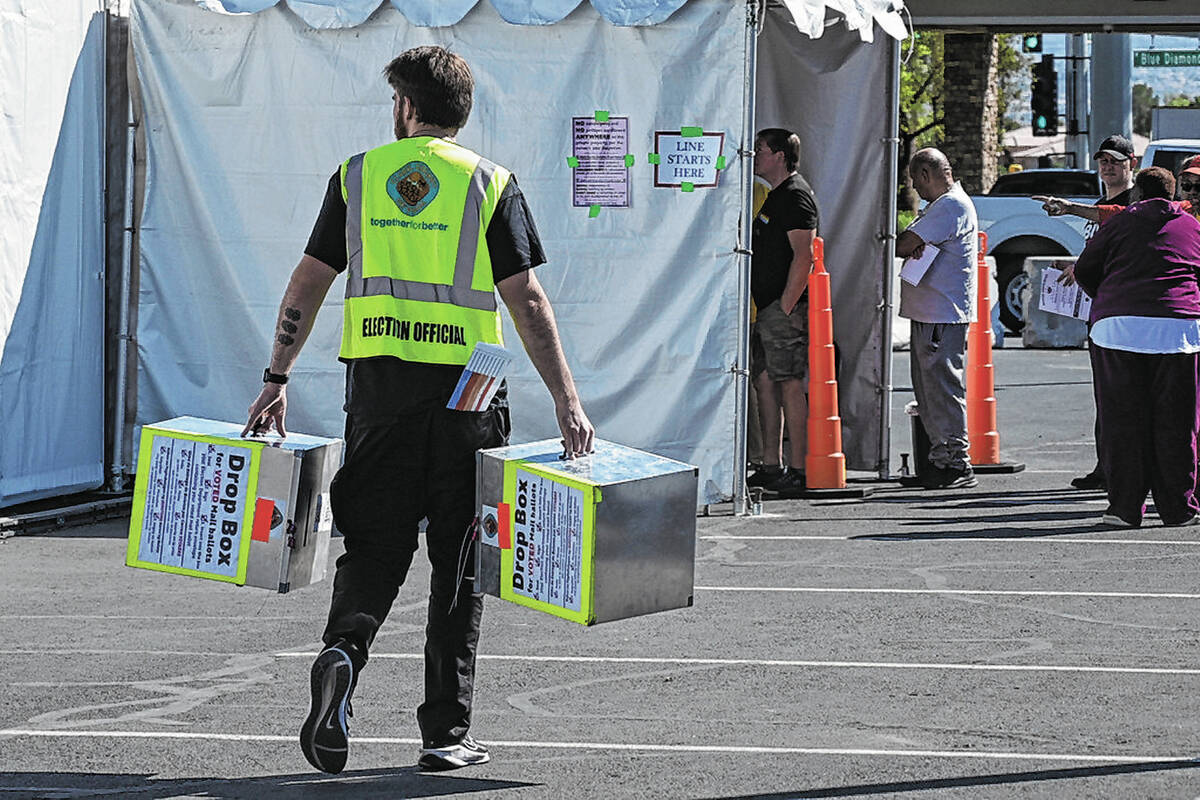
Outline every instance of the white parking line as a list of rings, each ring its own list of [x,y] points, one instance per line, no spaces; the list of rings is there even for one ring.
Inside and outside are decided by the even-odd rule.
[[[1080,539],[1057,536],[950,537],[942,538],[927,537],[917,534],[894,533],[874,535],[730,535],[716,534],[699,536],[700,540],[795,541],[829,541],[884,542],[905,541],[926,542],[941,545],[951,542],[991,542],[1009,545],[1015,542],[1027,542],[1037,544],[1103,544],[1148,545],[1164,546],[1169,545],[1194,546],[1200,545],[1200,541],[1194,540],[1105,539],[1101,538]]]
[[[552,750],[601,750],[625,752],[648,752],[783,755],[871,756],[899,758],[926,758],[1103,763],[1198,762],[1191,755],[1125,755],[1053,753],[1032,753],[996,751],[875,749],[865,748],[774,747],[763,746],[644,744],[617,742],[531,741],[496,741],[488,739],[489,747]],[[0,737],[89,738],[168,740],[202,740],[236,742],[265,742],[294,744],[294,735],[273,735],[185,732],[0,729]],[[352,737],[353,744],[421,745],[421,739],[392,737],[357,737]]]
[[[1046,665],[958,663],[833,661],[781,659],[733,659],[699,658],[575,656],[480,654],[477,659],[483,661],[515,661],[541,663],[571,663],[676,665],[683,666],[756,666],[907,670],[925,670],[1003,672],[1098,673],[1150,675],[1200,676],[1200,669],[1187,668],[1131,667],[1083,665]],[[418,653],[372,653],[370,659],[410,660],[414,661],[423,659],[425,655]],[[280,652],[273,654],[277,658],[315,658],[318,652]]]
[[[1114,592],[1082,592],[1039,590],[991,590],[945,589],[877,588],[829,587],[762,587],[694,586],[695,590],[703,591],[751,593],[755,592],[780,593],[925,595],[1040,597],[1073,597],[1096,598],[1200,600],[1200,594],[1188,593]]]
[[[109,614],[0,614],[0,620],[53,620],[57,619],[70,620],[177,621],[200,621],[213,622],[214,615],[131,615]],[[220,615],[219,619],[222,623],[236,621],[262,621],[266,622],[297,621],[295,616]]]

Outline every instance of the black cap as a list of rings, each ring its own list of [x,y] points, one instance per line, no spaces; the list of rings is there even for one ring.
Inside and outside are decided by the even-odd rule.
[[[1121,160],[1128,160],[1134,156],[1134,147],[1132,142],[1127,138],[1118,134],[1107,136],[1101,143],[1093,158],[1097,158],[1102,154],[1106,154]]]

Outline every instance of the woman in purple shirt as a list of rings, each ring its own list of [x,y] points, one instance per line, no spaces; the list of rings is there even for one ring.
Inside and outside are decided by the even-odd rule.
[[[1115,527],[1139,527],[1142,521],[1147,491],[1152,493],[1160,519],[1169,526],[1200,524],[1200,505],[1196,500],[1198,411],[1200,390],[1200,221],[1170,200],[1175,190],[1175,176],[1161,167],[1141,170],[1134,183],[1134,203],[1105,223],[1086,245],[1075,266],[1075,280],[1092,298],[1090,350],[1099,423],[1098,453],[1108,484],[1108,507],[1102,523]]]

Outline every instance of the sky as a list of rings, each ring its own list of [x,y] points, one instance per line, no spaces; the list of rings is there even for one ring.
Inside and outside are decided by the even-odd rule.
[[[1132,68],[1133,83],[1144,83],[1150,86],[1161,102],[1165,102],[1167,98],[1181,94],[1191,97],[1200,96],[1200,67],[1179,67],[1175,68]],[[1200,32],[1192,36],[1133,34],[1132,50],[1195,50],[1200,48]],[[1023,126],[1029,125],[1029,86],[1024,85],[1020,99],[1009,107],[1008,117]],[[1065,57],[1067,48],[1067,34],[1045,34],[1043,38],[1043,53]],[[1058,62],[1056,67],[1059,72],[1060,107],[1065,110],[1066,81],[1063,76],[1065,62]],[[1035,54],[1025,54],[1031,63],[1039,57]]]

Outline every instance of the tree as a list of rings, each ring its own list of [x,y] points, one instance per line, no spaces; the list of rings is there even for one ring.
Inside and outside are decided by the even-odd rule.
[[[908,165],[914,152],[921,147],[941,145],[943,138],[944,115],[941,104],[944,76],[944,36],[939,32],[915,31],[901,66],[899,109],[899,208],[903,211],[916,211],[918,200],[908,175]]]
[[[908,165],[914,152],[924,146],[942,147],[944,140],[944,110],[943,106],[945,63],[944,34],[936,31],[916,31],[904,53],[901,69],[900,92],[898,181],[899,185],[898,208],[902,211],[916,211],[919,202],[908,175]],[[1030,80],[1029,60],[1019,52],[1019,35],[998,35],[997,77],[999,84],[997,95],[998,135],[1002,138],[1005,133],[1019,126],[1006,119],[1006,110],[1022,95],[1022,86]]]
[[[1159,98],[1147,84],[1137,83],[1132,88],[1132,101],[1133,129],[1134,133],[1145,136],[1149,136],[1151,132],[1151,109],[1160,104]]]
[[[1030,62],[1020,51],[1020,41],[1022,37],[1018,34],[998,35],[997,72],[999,90],[997,94],[998,134],[1002,146],[1004,134],[1021,127],[1020,123],[1009,117],[1009,111],[1015,102],[1019,101],[1031,77]]]
[[[1184,94],[1180,94],[1166,99],[1163,105],[1170,107],[1191,108],[1200,108],[1200,96],[1190,97]]]

